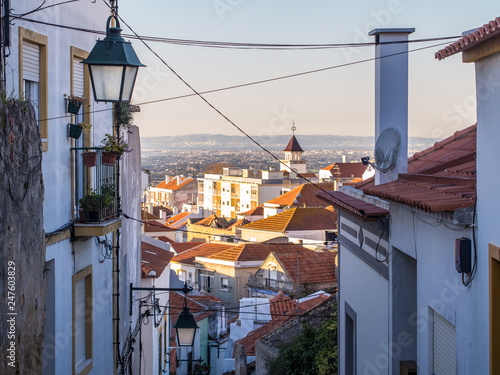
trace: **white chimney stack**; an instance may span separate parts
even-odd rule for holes
[[[372,30],[369,35],[375,36],[376,49],[375,74],[375,142],[381,133],[388,128],[395,128],[401,135],[401,145],[395,167],[384,173],[377,170],[375,176],[375,186],[396,180],[400,173],[407,173],[408,133],[408,45],[408,35],[414,32],[415,28],[388,28]]]

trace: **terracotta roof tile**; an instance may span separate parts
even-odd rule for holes
[[[249,223],[250,223],[250,221],[244,218],[238,220],[227,228],[229,230],[235,228],[240,227]]]
[[[284,151],[289,152],[303,152],[303,151],[295,136],[293,134],[292,136]]]
[[[317,198],[316,193],[317,191],[326,190],[332,190],[336,187],[334,182],[325,182],[327,183],[309,184],[311,183],[303,184],[284,194],[267,202],[269,204],[275,204],[280,206],[299,207],[324,207],[328,205],[322,200]]]
[[[191,313],[194,315],[196,321],[198,322],[216,313],[216,311],[211,311],[201,304],[195,301],[188,294],[186,301]],[[184,304],[184,295],[177,292],[169,292],[170,310],[170,314],[172,323],[174,324],[179,314],[183,310]]]
[[[496,17],[495,19],[484,25],[476,29],[465,35],[445,48],[438,51],[435,55],[435,59],[441,60],[445,58],[455,54],[469,49],[495,36],[500,35],[500,17]]]
[[[414,155],[408,162],[408,173],[399,175],[398,179],[390,183],[374,186],[373,181],[365,181],[356,187],[362,189],[364,193],[397,202],[429,212],[453,211],[460,208],[473,206],[476,192],[476,125],[473,125],[437,143],[433,146]]]
[[[263,262],[272,251],[278,254],[290,253],[297,254],[297,252],[304,253],[314,252],[298,244],[286,243],[281,244],[271,243],[247,243],[243,244],[237,245],[223,251],[208,256],[206,258],[222,260],[233,262],[238,262],[256,261]]]
[[[355,162],[357,163],[334,163],[322,169],[323,170],[330,171],[334,178],[361,178],[363,174],[366,171],[367,167],[361,163]]]
[[[297,308],[297,303],[285,294],[280,290],[276,296],[270,301],[270,310],[271,316],[273,320],[277,319],[281,316],[286,314],[295,312]]]
[[[223,217],[219,217],[215,214],[213,214],[209,216],[200,220],[193,224],[209,227],[221,229],[226,229],[234,223],[230,221]]]
[[[146,222],[143,224],[145,233],[162,232],[168,232],[175,231],[175,229],[167,227],[167,226],[158,222],[150,221],[151,222]]]
[[[250,216],[263,216],[264,212],[264,208],[263,205],[260,205],[255,208],[242,213],[241,214],[241,215]]]
[[[167,179],[154,187],[156,188],[160,188],[170,190],[177,190],[185,186],[191,182],[194,181],[192,178],[188,178],[180,179],[180,184],[177,183],[178,181],[177,177],[173,177],[167,183]]]
[[[141,242],[141,248],[142,278],[148,277],[149,271],[155,271],[156,275],[155,278],[159,277],[167,266],[175,254],[174,253],[155,246],[145,242]]]
[[[297,207],[272,216],[249,223],[242,227],[244,229],[251,229],[283,233],[291,231],[308,230],[320,230],[337,229],[337,217],[336,212],[332,212],[324,209],[325,208],[299,208]]]
[[[278,254],[274,253],[275,258],[279,261],[282,266],[291,278],[294,283],[298,281],[302,284],[331,283],[336,282],[335,273],[335,261],[336,255],[331,252],[323,252],[309,251],[307,252],[301,252],[297,255],[292,253],[282,254]],[[298,279],[297,266],[299,270],[300,276]]]
[[[198,257],[208,257],[214,254],[228,249],[236,245],[230,245],[218,243],[204,243],[183,252],[173,257],[171,261],[186,264],[194,264],[195,258]]]
[[[330,191],[327,193],[321,191],[316,194],[326,201],[332,203],[337,208],[341,210],[355,215],[359,217],[363,220],[376,220],[376,217],[388,215],[389,211],[348,195],[339,191]]]
[[[166,224],[168,227],[176,229],[185,224],[188,216],[192,214],[191,212],[182,212],[178,214],[173,216],[172,216],[166,220]]]
[[[188,242],[177,242],[172,240],[167,237],[163,236],[158,236],[160,237],[156,237],[157,239],[170,244],[177,254],[179,254],[192,248],[200,245],[200,243]]]

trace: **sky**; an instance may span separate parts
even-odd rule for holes
[[[255,43],[290,44],[365,43],[375,41],[367,33],[374,28],[412,27],[416,29],[409,40],[441,37],[458,36],[464,31],[476,28],[500,15],[500,2],[491,0],[475,2],[459,0],[385,0],[381,1],[295,0],[144,0],[138,1],[120,0],[119,15],[140,35],[195,40]],[[374,136],[374,81],[375,63],[370,61],[311,74],[204,95],[206,99],[247,133],[254,135],[291,134],[290,125],[295,122],[296,134],[314,134]],[[212,48],[148,42],[149,46],[186,81],[199,92],[374,58],[375,46],[311,50],[269,50]],[[409,136],[442,138],[475,123],[475,94],[474,65],[462,63],[460,53],[439,62],[434,57],[434,53],[456,39],[411,44],[410,49],[443,44],[419,51],[411,52],[409,56]],[[143,137],[209,133],[216,134],[237,135],[242,134],[198,97],[175,99],[152,104],[140,104],[148,101],[175,97],[193,92],[139,41],[133,40],[134,49],[147,68],[140,68],[132,103],[141,105],[141,112],[134,117]],[[131,33],[123,24],[124,33]]]

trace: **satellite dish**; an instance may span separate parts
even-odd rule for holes
[[[396,163],[399,156],[401,145],[401,136],[398,130],[394,128],[387,128],[380,134],[376,142],[375,149],[375,164],[381,172],[385,172],[394,167]]]

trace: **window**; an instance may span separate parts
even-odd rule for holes
[[[221,277],[220,279],[221,285],[220,289],[223,290],[229,290],[229,281],[228,277]]]
[[[177,270],[177,274],[179,278],[180,281],[185,282],[186,280],[186,271],[184,270]]]
[[[456,333],[455,326],[439,314],[435,310],[431,309],[433,321],[433,353],[433,373],[438,374],[456,374]]]
[[[92,327],[93,323],[92,308],[92,265],[73,275],[73,374],[78,375],[84,375],[89,373],[92,368]]]
[[[204,271],[200,270],[199,273],[198,278],[198,282],[200,290],[203,290],[207,292],[210,292],[213,287],[213,274],[207,271]]]
[[[48,118],[48,77],[47,46],[47,36],[39,34],[21,27],[19,27],[19,92],[20,96],[31,102],[35,108],[37,120],[43,120]],[[42,144],[42,151],[48,151],[48,121],[39,122]]]

